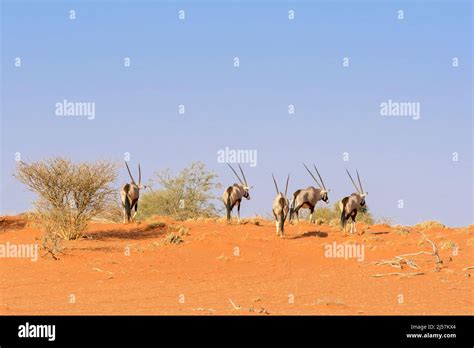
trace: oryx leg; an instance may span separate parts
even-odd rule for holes
[[[120,194],[121,198],[122,205],[123,211],[123,223],[125,224],[128,222],[129,218],[129,200],[125,192],[122,191]]]
[[[299,211],[301,207],[301,205],[299,206],[297,206],[294,211],[294,212],[296,215],[298,225],[300,221],[299,220]]]
[[[232,205],[231,204],[229,211],[229,215],[228,224],[231,224],[232,222],[232,211],[235,205],[236,204]]]
[[[134,220],[136,215],[137,215],[138,211],[137,213],[138,206],[138,202],[136,202],[134,206],[135,211],[131,219]],[[133,211],[133,208],[132,209]]]
[[[237,204],[238,216],[238,223],[239,225],[241,221],[240,220],[240,201],[239,201],[235,204]]]
[[[123,224],[126,224],[127,222],[127,212],[125,207],[123,207]]]
[[[349,219],[349,215],[346,215],[344,212],[344,225],[343,229],[344,235],[345,236],[347,235],[347,231],[349,227],[348,228],[347,220]]]
[[[277,237],[279,235],[278,226],[278,219],[277,215],[273,212],[273,214],[275,218],[276,233]]]
[[[352,220],[351,227],[351,234],[352,232],[352,225],[354,229],[354,230],[353,234],[357,232],[356,225],[355,221],[357,213],[357,210],[354,210],[351,216]]]
[[[310,223],[315,223],[313,213],[314,215],[314,207],[312,208],[310,208]]]
[[[281,219],[279,224],[280,226],[280,237],[283,238],[284,228],[284,214],[282,211],[281,215],[280,219]]]

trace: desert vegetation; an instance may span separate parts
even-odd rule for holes
[[[177,220],[181,220],[192,219],[200,217],[209,218],[218,216],[221,211],[217,207],[216,201],[217,197],[214,196],[215,189],[219,189],[222,186],[216,181],[217,174],[208,170],[202,162],[194,162],[174,176],[169,169],[157,172],[154,179],[152,179],[150,184],[151,190],[143,194],[140,200],[140,219],[147,219],[155,215],[166,216],[170,216]],[[160,187],[155,190],[154,187]]]
[[[320,206],[314,210],[314,219],[316,224],[320,225],[339,226],[341,213],[339,206],[339,200],[330,207],[326,207]],[[370,225],[374,224],[375,220],[370,211],[368,206],[363,206],[365,207],[361,207],[357,215],[357,221],[362,223],[366,225]],[[300,219],[309,219],[309,210],[302,210],[300,214]]]
[[[8,274],[2,279],[12,286],[21,283],[20,291],[7,294],[5,312],[21,313],[21,305],[26,297],[33,304],[27,308],[32,313],[44,313],[45,308],[54,303],[47,313],[88,314],[91,308],[99,308],[98,313],[114,314],[137,313],[137,292],[146,301],[157,300],[148,306],[141,305],[138,312],[145,314],[168,313],[192,314],[196,311],[225,314],[249,313],[256,314],[382,314],[393,313],[398,294],[407,292],[406,300],[415,305],[397,305],[395,313],[457,313],[469,300],[466,281],[472,272],[472,227],[453,229],[432,220],[413,226],[393,226],[389,220],[375,220],[367,206],[359,208],[357,218],[360,232],[347,237],[341,232],[339,202],[329,205],[318,203],[314,216],[315,224],[309,223],[309,209],[301,210],[301,223],[286,225],[284,241],[275,237],[275,225],[268,206],[268,215],[243,218],[241,224],[226,224],[221,202],[214,194],[222,192],[217,176],[200,162],[194,162],[176,174],[166,170],[156,173],[140,197],[138,221],[122,225],[116,178],[118,169],[115,163],[106,161],[75,163],[61,157],[30,163],[19,163],[14,175],[37,195],[34,214],[0,218],[1,240],[25,244],[43,237],[43,250],[55,259],[60,258],[68,262],[52,262],[43,257],[38,263],[5,260],[16,266],[6,268]],[[63,284],[72,284],[80,290],[78,303],[73,306],[66,305],[62,294],[50,294],[51,283],[44,277],[34,282],[38,274],[49,275],[53,269]],[[351,254],[326,256],[327,246],[365,250],[359,260]],[[124,306],[117,306],[109,301],[111,292],[123,302]],[[450,308],[438,300],[439,293],[453,302]],[[176,302],[176,294],[186,294],[186,305]],[[334,293],[334,289],[352,288],[350,295],[344,292]],[[413,299],[412,287],[420,290],[420,295]],[[294,303],[287,302],[290,295],[296,298]],[[250,294],[244,290],[253,288],[258,290]],[[386,289],[395,289],[387,297]]]
[[[57,244],[56,237],[67,240],[79,238],[92,218],[104,211],[116,191],[112,185],[117,178],[117,167],[114,163],[105,161],[73,163],[69,160],[61,157],[44,160],[31,163],[19,162],[14,176],[38,196],[35,205],[35,214],[45,234],[45,242]]]

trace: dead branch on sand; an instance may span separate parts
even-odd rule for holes
[[[419,231],[426,241],[430,243],[432,247],[433,252],[421,251],[414,253],[409,253],[396,256],[392,259],[379,261],[374,263],[376,265],[389,265],[399,269],[403,269],[403,264],[407,264],[411,268],[418,269],[418,265],[414,261],[407,257],[411,257],[424,254],[434,256],[436,260],[435,265],[435,270],[438,271],[442,268],[442,264],[443,262],[439,255],[437,247],[434,242],[429,239],[428,238],[423,231]],[[373,277],[388,275],[400,275],[404,276],[406,274],[400,273],[389,273],[387,274],[377,275],[373,275]],[[425,273],[417,272],[419,273],[407,273],[408,276],[413,275],[421,275]]]
[[[238,305],[236,305],[229,297],[229,300],[234,309],[237,310],[246,309]],[[258,309],[258,313],[269,314],[270,314],[265,308],[261,307],[259,311]],[[249,312],[255,312],[255,308],[251,307],[252,308],[247,308]]]

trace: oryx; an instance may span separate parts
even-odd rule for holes
[[[138,184],[135,181],[132,175],[128,166],[127,162],[125,162],[126,167],[128,171],[131,181],[131,183],[124,184],[121,190],[120,194],[123,210],[123,223],[127,223],[134,219],[137,213],[138,205],[139,193],[140,189],[147,187],[141,185],[141,171],[140,164],[138,164],[139,177]],[[135,210],[133,216],[130,215],[133,209]]]
[[[357,186],[352,177],[347,169],[346,170],[348,175],[357,191],[357,193],[353,193],[349,196],[342,199],[339,203],[339,207],[341,211],[341,226],[345,235],[346,229],[345,229],[347,221],[350,216],[352,220],[351,225],[350,234],[357,232],[355,223],[355,219],[359,208],[365,206],[365,198],[368,193],[363,191],[361,182],[358,171],[356,170],[359,186]]]
[[[289,179],[290,175],[288,175],[286,183],[285,192],[284,194],[279,191],[276,181],[272,173],[272,177],[275,185],[277,195],[273,201],[272,208],[273,214],[275,218],[276,224],[276,235],[282,237],[284,232],[284,223],[288,215],[289,209],[289,201],[287,198],[287,192]]]
[[[248,185],[243,171],[239,163],[239,168],[243,178],[243,181],[231,165],[227,163],[238,179],[240,184],[235,183],[231,186],[227,187],[223,194],[222,199],[226,208],[227,216],[227,223],[231,223],[231,212],[236,204],[237,205],[238,217],[238,223],[240,223],[240,206],[242,198],[250,199],[249,191],[252,187]]]
[[[315,165],[313,165],[316,172],[321,182],[320,184],[317,179],[304,163],[303,165],[319,187],[319,190],[312,186],[308,187],[305,189],[300,189],[294,192],[292,201],[290,209],[290,215],[289,219],[291,223],[294,214],[296,214],[299,223],[299,210],[302,208],[308,208],[310,211],[310,222],[314,222],[313,217],[313,213],[317,203],[320,200],[324,201],[327,205],[329,203],[328,194],[330,190],[326,189],[325,185]]]

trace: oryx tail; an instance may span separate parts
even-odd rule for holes
[[[350,197],[344,197],[339,203],[339,207],[341,211],[341,214],[340,219],[342,228],[344,229],[346,225],[348,218],[348,216],[346,216],[345,209],[345,207],[349,198]]]
[[[227,216],[226,217],[228,221],[231,219],[231,212],[232,208],[231,204],[231,200],[232,186],[231,186],[227,188],[226,193],[227,191],[226,209]]]

